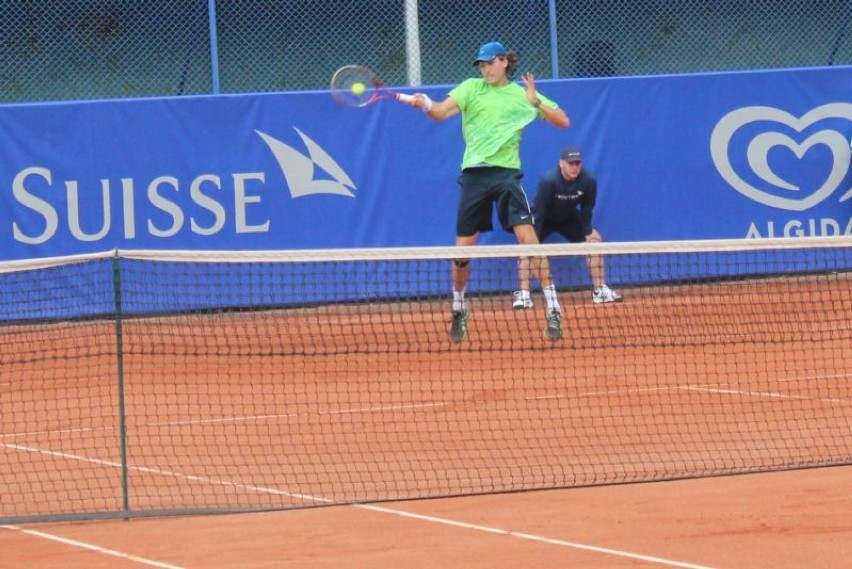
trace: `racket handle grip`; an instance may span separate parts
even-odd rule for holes
[[[397,100],[407,104],[411,103],[414,99],[413,95],[397,93],[398,94],[395,94]]]

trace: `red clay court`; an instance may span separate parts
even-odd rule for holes
[[[134,316],[117,323],[108,319],[13,324],[1,328],[0,441],[4,558],[14,567],[132,566],[187,567],[656,567],[771,567],[842,566],[852,541],[848,492],[852,451],[852,389],[849,384],[852,355],[852,288],[846,271],[624,287],[625,303],[592,307],[586,290],[562,292],[566,337],[556,344],[542,339],[543,309],[512,311],[507,294],[475,294],[468,341],[457,346],[447,339],[445,298]]]

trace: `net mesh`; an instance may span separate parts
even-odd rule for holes
[[[0,521],[283,508],[657,480],[852,463],[852,240],[846,237],[684,243],[557,245],[455,249],[263,252],[259,253],[121,252],[67,259],[6,263],[0,266],[0,451],[2,455]],[[532,310],[512,310],[518,255],[544,254],[550,259],[564,315],[562,341],[545,340],[545,301],[534,292]],[[452,257],[472,257],[468,338],[459,344],[450,340],[449,270]],[[593,304],[586,265],[588,254],[603,255],[610,285],[625,297],[622,303]]]

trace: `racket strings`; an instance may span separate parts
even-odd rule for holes
[[[365,106],[376,97],[376,80],[367,70],[359,66],[347,66],[338,70],[331,79],[331,92],[335,99],[344,104],[352,106]]]

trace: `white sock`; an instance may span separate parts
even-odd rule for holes
[[[463,310],[465,307],[465,303],[464,299],[465,291],[458,291],[454,289],[453,292],[453,297],[452,308],[453,312]]]
[[[555,310],[561,310],[557,296],[555,285],[551,284],[551,286],[543,287],[543,291],[547,305],[548,311]]]
[[[521,289],[520,291],[520,295],[519,295],[522,300],[529,300],[530,298],[530,291],[525,289]]]

